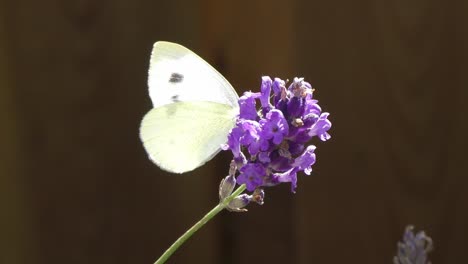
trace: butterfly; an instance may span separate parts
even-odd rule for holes
[[[238,95],[229,82],[217,71],[200,57],[188,49],[175,43],[159,41],[154,44],[151,56],[148,81],[149,93],[153,107],[143,118],[140,127],[140,138],[150,159],[162,169],[174,173],[183,173],[196,169],[214,157],[220,150],[221,145],[227,142],[228,133],[235,126],[236,118],[239,113]]]

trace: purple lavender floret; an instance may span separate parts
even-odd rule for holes
[[[398,247],[397,256],[394,257],[393,262],[395,264],[428,264],[432,263],[428,260],[428,254],[432,249],[432,239],[426,235],[424,231],[420,231],[415,235],[413,232],[414,226],[407,226],[403,238],[403,242],[398,242]]]
[[[302,171],[309,176],[312,171],[312,166],[315,162],[315,146],[306,144],[314,137],[318,137],[322,142],[331,138],[327,132],[331,127],[331,123],[328,119],[329,113],[322,112],[317,100],[313,99],[313,90],[311,85],[302,78],[294,78],[293,82],[286,88],[286,82],[278,78],[273,79],[264,75],[259,93],[247,92],[239,98],[240,112],[236,125],[231,131],[228,137],[228,142],[222,149],[232,151],[239,174],[237,184],[246,184],[247,191],[253,191],[263,187],[273,186],[282,183],[290,182],[293,193],[297,186],[297,173]]]

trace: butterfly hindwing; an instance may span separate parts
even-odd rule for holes
[[[178,102],[153,109],[145,115],[141,124],[140,131],[140,136],[144,146],[153,162],[163,169],[175,173],[181,173],[192,170],[202,165],[213,157],[220,149],[220,145],[226,142],[226,136],[235,123],[233,116],[233,109],[227,105],[210,102]]]

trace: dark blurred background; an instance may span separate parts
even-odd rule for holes
[[[0,0],[0,264],[100,263],[152,263],[182,233],[217,203],[217,185],[227,173],[231,154],[223,152],[206,165],[187,175],[173,175],[163,172],[149,161],[138,137],[138,127],[143,116],[151,107],[146,84],[150,51],[155,41],[166,40],[183,44],[200,55],[227,77],[239,93],[248,90],[258,90],[262,74],[287,79],[303,75],[316,89],[315,94],[325,111],[331,112],[332,140],[325,143],[316,141],[318,159],[311,177],[300,176],[297,194],[292,194],[288,185],[268,189],[264,206],[250,206],[247,214],[223,212],[194,236],[170,259],[169,263],[390,263],[406,224],[414,224],[417,230],[424,230],[435,240],[435,250],[431,256],[433,263],[465,263],[468,240],[468,137],[468,31],[468,2],[427,0],[361,1],[221,1],[209,0],[187,1],[5,0]]]

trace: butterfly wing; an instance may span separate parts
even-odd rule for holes
[[[233,108],[238,108],[238,95],[228,81],[210,65],[197,55],[188,49],[178,44],[160,41],[154,44],[153,50],[151,56],[148,81],[149,93],[154,108],[164,105],[176,102],[189,101],[204,101],[215,102],[229,105]]]
[[[227,105],[211,102],[177,102],[153,109],[144,116],[140,130],[140,135],[144,146],[151,160],[164,170],[176,173],[181,173],[190,171],[202,165],[220,151],[220,145],[227,142],[227,135],[235,123],[235,114],[234,109]]]
[[[140,129],[140,136],[144,146],[151,160],[161,168],[170,172],[179,173],[190,171],[202,165],[213,157],[220,149],[220,145],[227,142],[227,135],[235,123],[235,118],[239,111],[237,94],[227,80],[205,61],[189,50],[177,44],[166,42],[157,42],[154,46],[151,57],[149,73],[149,92],[154,108],[146,114],[142,121]]]

